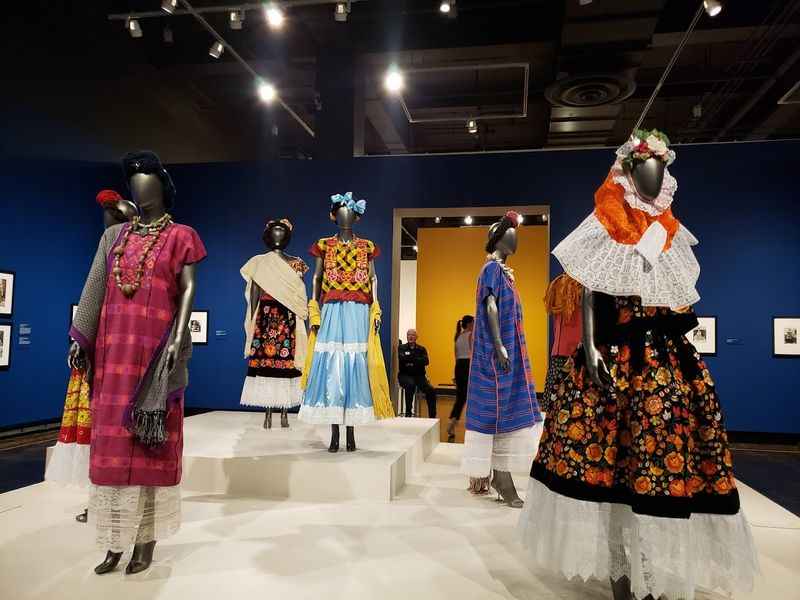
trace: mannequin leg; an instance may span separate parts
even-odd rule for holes
[[[498,501],[503,502],[513,508],[522,508],[523,502],[519,497],[512,478],[509,471],[503,471],[493,470],[493,477],[491,482],[491,486],[499,495]]]
[[[288,410],[289,409],[283,408],[281,412],[281,427],[283,428],[287,428],[289,427],[288,416]]]
[[[106,557],[103,562],[96,566],[94,570],[96,574],[100,575],[108,573],[115,570],[121,558],[122,554],[121,552],[117,553],[117,552],[108,551]]]
[[[272,427],[272,411],[271,407],[267,407],[266,410],[265,415],[264,426],[263,424],[264,429],[271,429]]]
[[[154,549],[157,541],[153,540],[155,529],[155,489],[151,487],[141,489],[144,496],[144,514],[141,522],[139,528],[131,559],[126,568],[126,574],[133,574],[141,572],[147,569],[152,562]]]
[[[330,445],[328,451],[332,453],[338,452],[339,448],[339,443],[340,433],[338,424],[331,425],[332,435]]]
[[[611,580],[612,591],[614,600],[634,600],[631,591],[631,586],[629,578],[626,575],[615,581]]]
[[[354,426],[346,426],[346,450],[349,452],[353,452],[357,450],[356,445],[354,433]]]

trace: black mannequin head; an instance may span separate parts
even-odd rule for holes
[[[129,185],[132,195],[134,201],[142,213],[165,212],[167,208],[164,196],[164,189],[160,178],[156,174],[136,173],[129,178]]]
[[[292,230],[292,224],[286,219],[280,220],[272,220],[267,223],[262,238],[265,245],[269,250],[284,250],[289,244],[291,240]]]
[[[114,225],[128,222],[138,215],[138,210],[135,204],[128,200],[120,199],[112,204],[105,205],[103,213],[105,227],[107,228]]]
[[[644,200],[652,203],[660,194],[663,182],[666,165],[664,161],[658,158],[653,157],[646,160],[636,162],[628,169],[626,168],[631,179],[639,196]]]
[[[134,201],[143,213],[147,213],[153,210],[154,197],[159,194],[164,211],[171,210],[174,206],[176,191],[171,178],[161,163],[159,157],[151,151],[139,151],[127,154],[122,160],[123,171]],[[137,190],[134,190],[133,178],[137,175],[149,175],[147,179],[138,178]],[[153,180],[160,182],[160,188],[157,187]],[[147,208],[139,201],[147,203]]]
[[[354,224],[360,220],[360,215],[350,208],[342,204],[338,205],[334,205],[331,210],[331,220],[335,222],[340,228],[351,229]]]
[[[485,249],[490,254],[497,252],[504,256],[509,256],[515,253],[518,245],[517,228],[520,222],[520,217],[516,212],[510,211],[500,220],[489,227],[488,240]]]

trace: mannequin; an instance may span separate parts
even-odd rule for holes
[[[316,258],[309,309],[313,342],[313,354],[310,347],[304,374],[304,397],[298,418],[306,422],[331,425],[331,438],[328,451],[334,453],[339,449],[340,425],[346,425],[347,452],[356,451],[354,426],[394,415],[388,396],[388,384],[380,346],[379,333],[381,312],[377,297],[377,277],[374,262],[380,251],[374,242],[354,236],[353,227],[366,210],[366,200],[354,201],[350,192],[331,196],[330,218],[337,224],[338,232],[334,237],[320,239],[311,249],[311,254]]]
[[[80,368],[71,370],[64,410],[58,439],[45,473],[45,480],[66,484],[85,486],[89,485],[89,448],[91,421],[89,403],[91,374],[84,365]],[[106,228],[129,221],[138,214],[138,209],[131,201],[123,199],[115,190],[101,190],[96,196],[96,201],[103,209],[103,220]],[[77,522],[86,523],[88,519],[88,507],[74,517]]]
[[[515,466],[527,466],[535,453],[535,424],[541,422],[522,325],[522,312],[513,272],[506,264],[507,260],[517,250],[519,217],[515,212],[509,212],[489,229],[489,240],[486,245],[488,257],[479,277],[473,347],[473,356],[467,393],[467,416],[464,455],[461,468],[470,478],[470,491],[477,495],[487,493],[489,485],[498,493],[500,501],[513,508],[523,507],[510,473]]]
[[[180,459],[182,452],[183,393],[188,381],[188,361],[192,351],[188,323],[195,291],[196,264],[206,256],[205,249],[194,229],[173,223],[167,211],[174,201],[175,187],[155,154],[147,151],[128,154],[123,160],[123,167],[139,216],[129,225],[111,226],[102,238],[70,332],[74,340],[69,353],[69,366],[96,366],[92,388],[92,414],[97,431],[93,431],[90,458],[90,478],[93,485],[89,511],[97,523],[98,543],[109,544],[105,560],[94,569],[100,575],[115,569],[128,542],[135,546],[125,572],[131,575],[150,567],[156,542],[155,531],[172,534],[180,525]],[[146,364],[145,373],[136,381],[123,374]],[[132,332],[129,344],[114,343],[117,332]],[[173,315],[169,321],[148,316],[154,314]],[[106,372],[106,362],[123,367]],[[162,340],[161,345],[153,349],[150,339]],[[119,397],[129,398],[127,406],[120,407]]]
[[[538,453],[531,469],[526,507],[517,530],[537,566],[563,573],[581,573],[582,578],[610,579],[614,600],[694,599],[696,588],[715,588],[727,595],[752,589],[758,562],[748,524],[741,510],[722,411],[711,373],[685,334],[698,323],[690,306],[699,299],[695,286],[700,270],[691,248],[698,240],[673,216],[671,206],[677,184],[667,168],[676,158],[663,132],[641,130],[617,151],[617,159],[595,195],[595,210],[552,251],[568,275],[582,285],[583,341],[569,360],[569,370],[556,387]],[[599,539],[586,539],[590,532]]]
[[[293,226],[288,219],[267,221],[262,238],[269,252],[252,258],[239,270],[246,282],[246,296],[248,300],[248,316],[245,326],[246,333],[245,356],[248,360],[248,372],[243,389],[240,403],[245,406],[265,407],[264,429],[271,429],[273,408],[281,410],[281,428],[288,428],[288,409],[299,406],[301,398],[300,377],[307,347],[307,335],[304,322],[308,315],[306,290],[302,278],[308,268],[300,258],[288,255],[284,251],[290,242]]]

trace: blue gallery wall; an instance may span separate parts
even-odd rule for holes
[[[592,207],[592,194],[606,175],[614,154],[610,150],[467,156],[368,158],[340,161],[282,161],[255,163],[183,165],[170,168],[179,193],[177,219],[198,229],[210,256],[200,268],[196,308],[210,310],[210,344],[195,349],[186,404],[197,407],[236,408],[243,376],[243,283],[237,271],[247,258],[262,251],[260,236],[265,218],[288,216],[296,225],[290,252],[307,257],[307,248],[319,237],[335,231],[327,216],[329,194],[350,191],[369,200],[368,212],[356,232],[377,242],[386,252],[376,261],[381,282],[379,297],[388,319],[390,304],[392,209],[399,208],[551,204],[551,240],[554,245],[582,220]],[[702,267],[698,314],[718,317],[718,355],[707,359],[719,389],[731,430],[800,433],[800,408],[794,400],[792,384],[800,359],[779,359],[772,357],[771,322],[773,315],[800,315],[800,222],[794,201],[792,171],[800,143],[777,143],[681,147],[672,170],[680,182],[674,212],[701,241],[696,251]],[[60,412],[66,373],[60,347],[44,356],[15,348],[13,370],[0,373],[0,426],[57,416]],[[89,206],[82,226],[70,223],[86,237],[63,249],[62,287],[71,291],[52,298],[58,313],[78,294],[100,229],[96,208]],[[63,169],[44,173],[36,183],[18,183],[20,190],[69,189],[89,197],[106,182],[90,178],[118,177],[115,165],[72,173],[71,187],[50,177],[70,177]],[[6,260],[7,242],[0,237],[0,269],[10,267],[20,273],[36,273],[39,267],[25,250]],[[53,233],[44,234],[40,226],[32,234],[17,233],[15,245],[26,239],[25,248],[65,235],[58,218],[52,218]],[[29,210],[25,194],[11,197],[10,210],[20,224],[42,218],[40,211]],[[34,295],[18,296],[18,323],[23,316],[40,331],[50,328],[36,325],[39,311],[24,308]],[[26,381],[45,381],[42,391]],[[387,327],[383,341],[387,354],[390,340]],[[45,344],[41,334],[34,341],[40,350]]]

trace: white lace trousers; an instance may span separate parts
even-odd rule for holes
[[[145,486],[104,486],[92,485],[91,490],[89,508],[89,518],[96,524],[96,539],[98,547],[115,552],[123,552],[129,549],[135,544],[146,543],[165,539],[179,531],[181,520],[181,503],[180,486],[161,487]]]
[[[606,581],[626,576],[630,577],[632,592],[637,598],[665,596],[671,600],[694,600],[696,588],[719,591],[731,595],[735,592],[746,592],[752,589],[755,575],[759,572],[758,560],[749,526],[741,511],[734,515],[694,514],[688,519],[658,517],[635,514],[628,505],[582,501],[557,494],[532,477],[517,529],[518,536],[538,567],[561,573],[569,579],[577,576],[585,581],[591,578]]]
[[[538,423],[532,427],[508,433],[496,434],[486,434],[468,430],[465,433],[465,440],[461,466],[462,472],[471,477],[480,478],[490,476],[492,469],[521,473],[526,473],[530,471],[531,465],[538,449],[538,442],[543,430],[543,423]]]

